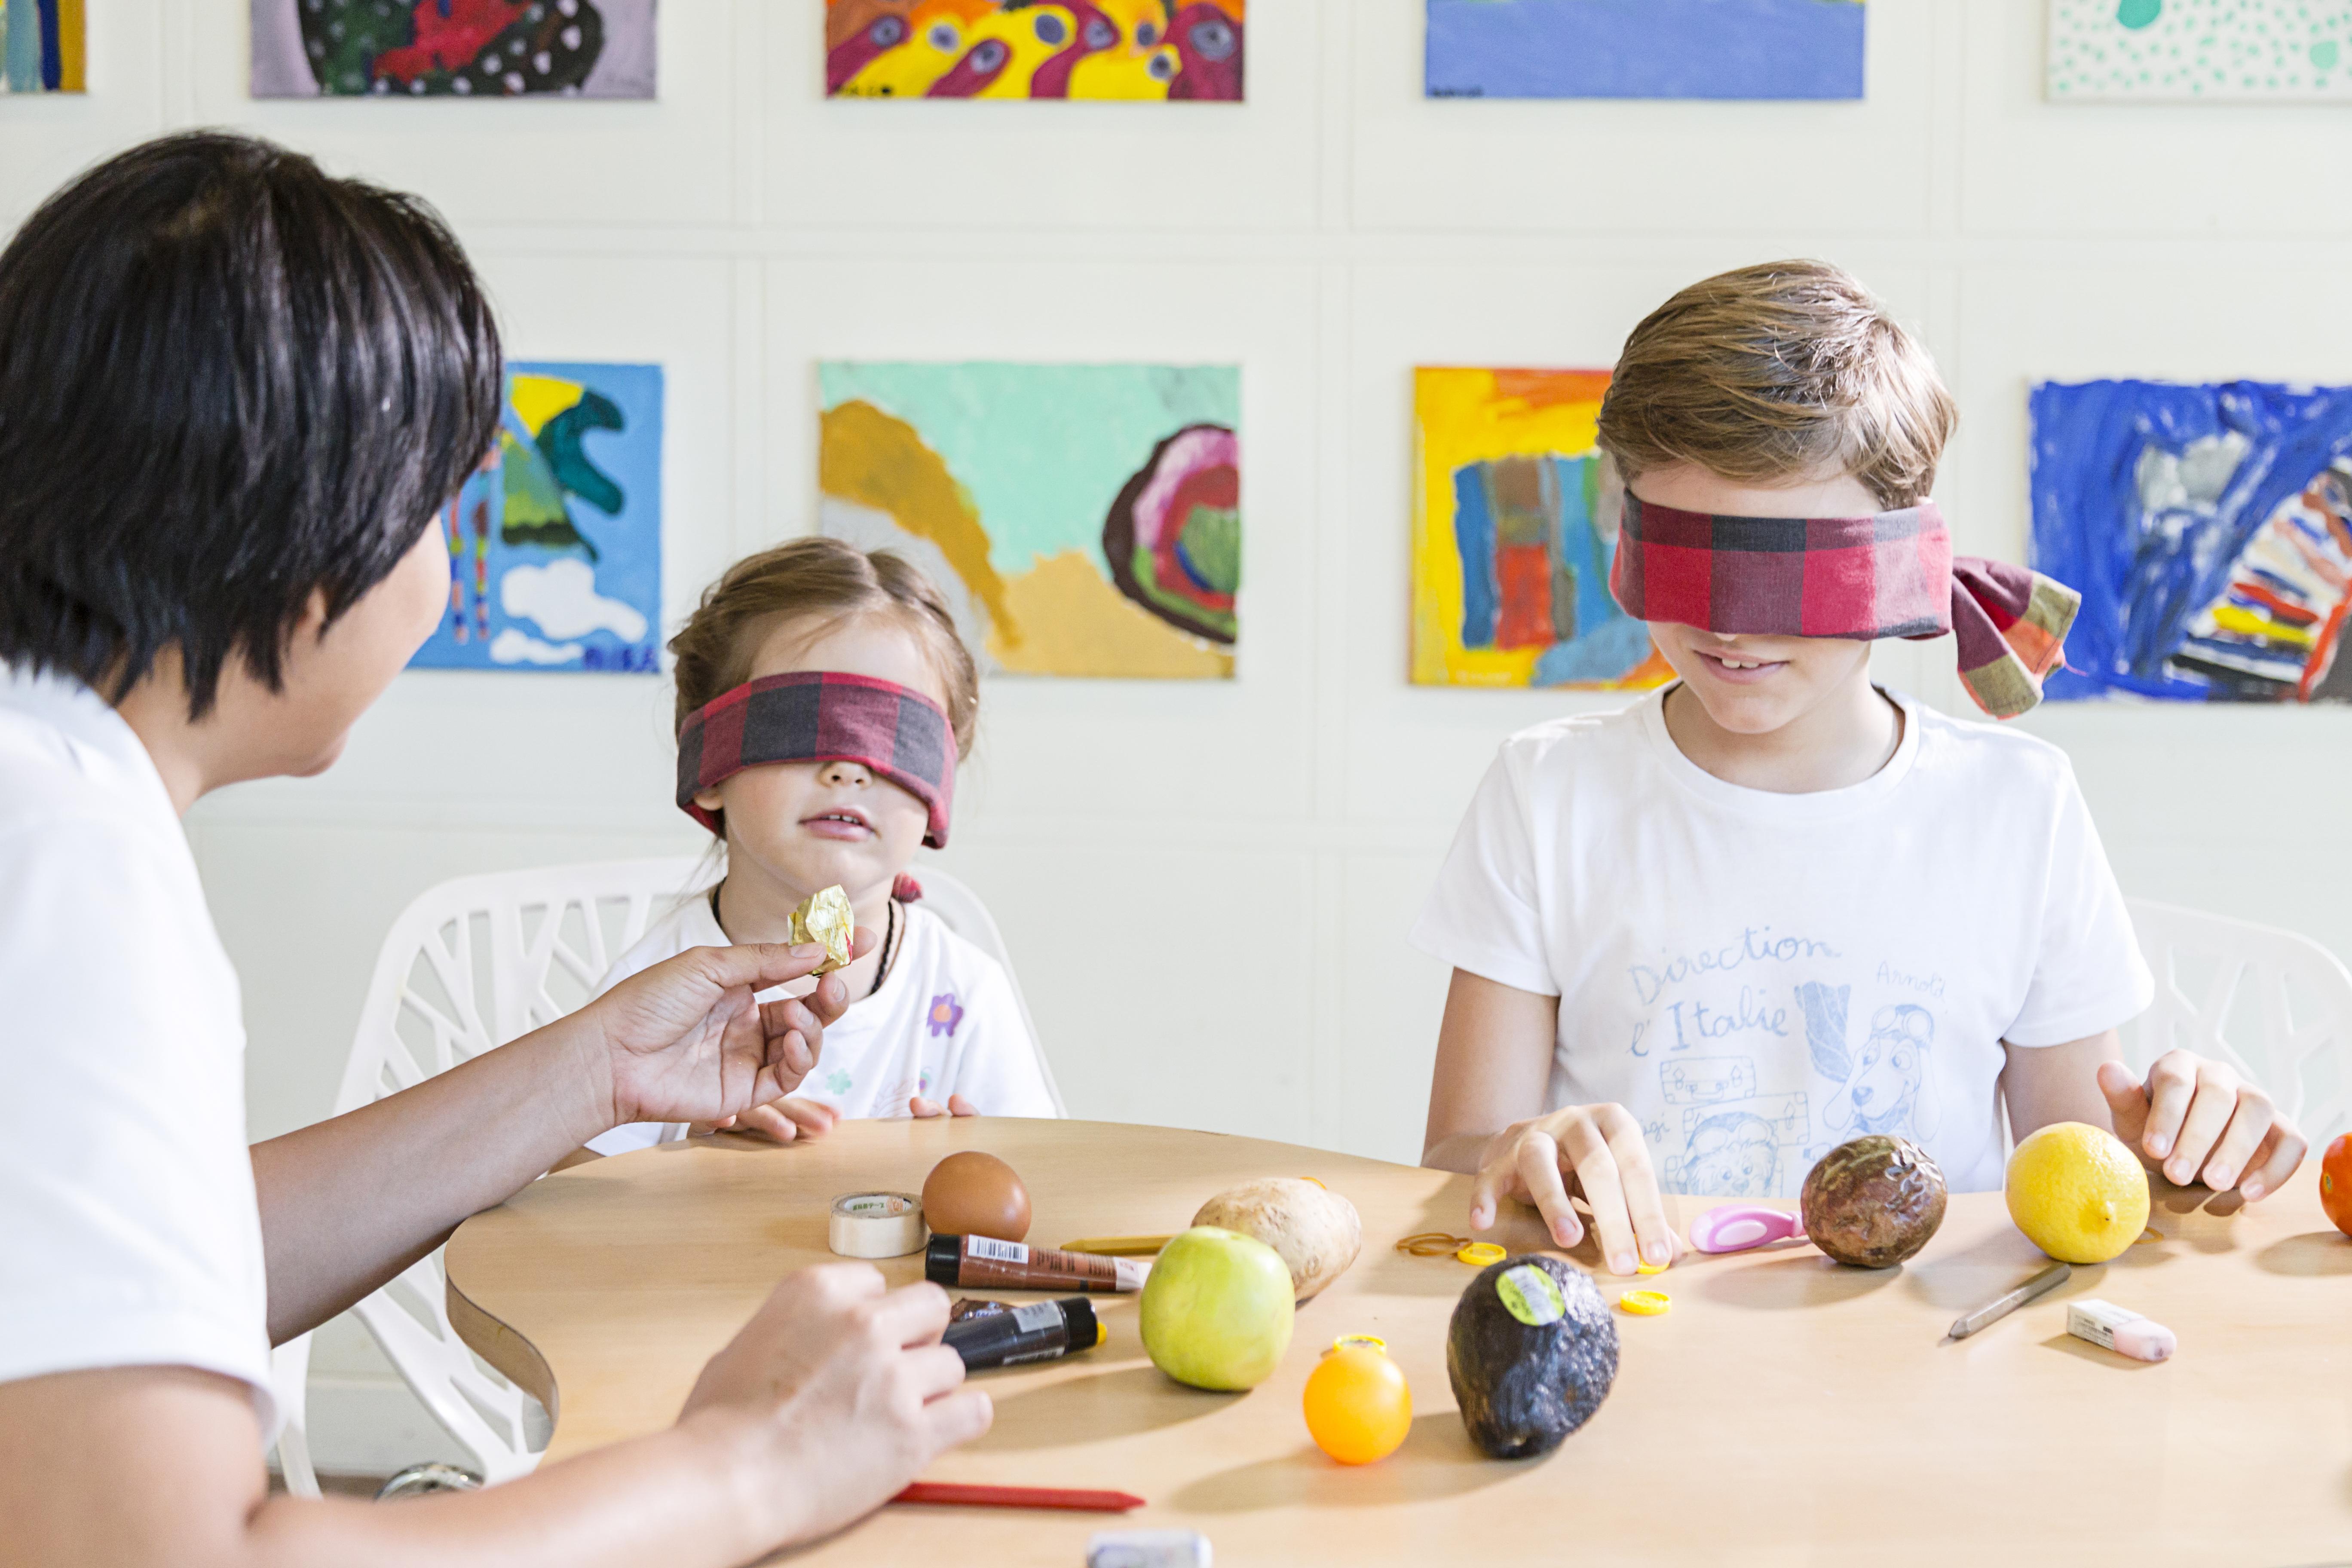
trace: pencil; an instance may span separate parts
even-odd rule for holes
[[[889,1500],[897,1503],[1040,1509],[1073,1511],[1124,1512],[1144,1505],[1145,1499],[1119,1491],[974,1484],[915,1482]]]
[[[1948,1331],[1948,1338],[1956,1340],[1969,1337],[2027,1302],[2065,1282],[2071,1276],[2071,1268],[2063,1262],[2053,1262],[2015,1289],[1955,1321]]]

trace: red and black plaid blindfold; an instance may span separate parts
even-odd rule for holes
[[[2057,663],[2081,597],[2073,589],[2025,568],[1973,557],[1955,558],[1941,514],[1933,503],[1859,518],[1769,518],[1703,514],[1644,503],[1629,491],[1611,578],[1612,595],[1634,619],[1681,623],[1722,634],[1916,640],[1956,633],[1960,673],[1975,702],[1994,718],[2012,718],[2040,702],[2042,679]]]
[[[689,716],[679,731],[677,804],[712,832],[721,831],[718,816],[698,807],[693,797],[746,768],[770,763],[845,760],[859,763],[922,800],[929,814],[924,843],[935,848],[946,846],[957,756],[953,731],[946,713],[921,693],[879,679],[838,672],[803,671],[761,678],[726,692]]]

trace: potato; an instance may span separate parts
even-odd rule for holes
[[[1254,1181],[1221,1193],[1205,1203],[1192,1219],[1192,1226],[1214,1226],[1253,1237],[1275,1249],[1290,1271],[1297,1300],[1303,1301],[1318,1294],[1353,1262],[1360,1248],[1362,1223],[1351,1202],[1313,1181],[1276,1176]]]

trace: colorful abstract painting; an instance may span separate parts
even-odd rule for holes
[[[452,571],[448,613],[411,664],[429,668],[652,672],[660,640],[663,374],[656,364],[509,363],[505,413],[495,449],[442,515]]]
[[[656,0],[251,0],[252,92],[256,98],[331,96],[572,96],[650,100],[656,93]]]
[[[2352,97],[2352,5],[2344,0],[2049,0],[2046,92],[2050,100],[2212,101],[2345,100]]]
[[[2117,380],[2039,385],[2032,391],[2032,563],[2083,593],[2082,611],[2066,644],[2066,666],[2046,682],[2053,699],[2124,693],[2189,701],[2352,701],[2352,662],[2337,659],[2352,594],[2352,387],[2312,387],[2253,382],[2189,384]]]
[[[1244,97],[1245,0],[825,0],[827,94],[849,97],[1240,101]]]
[[[54,92],[79,93],[85,91],[85,0],[0,0],[0,94]]]
[[[1609,372],[1446,367],[1415,371],[1416,475],[1412,562],[1412,679],[1416,684],[1640,689],[1664,683],[1672,672],[1654,651],[1645,625],[1624,615],[1607,588],[1623,502],[1604,472],[1595,426]]]
[[[1108,678],[1227,679],[1233,675],[1243,554],[1238,439],[1240,371],[1231,366],[832,362],[821,364],[821,530],[866,547],[890,546],[919,564],[949,596],[968,644],[1006,672]]]
[[[1521,99],[1610,98],[1752,100],[1851,100],[1864,97],[1865,9],[1863,0],[1427,0],[1425,86],[1427,96]]]

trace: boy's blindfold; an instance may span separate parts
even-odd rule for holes
[[[2079,593],[2029,569],[1974,557],[1955,558],[1941,514],[1933,503],[1859,518],[1767,518],[1702,514],[1644,503],[1629,492],[1610,583],[1617,603],[1636,619],[1681,623],[1725,635],[1790,636],[1857,639],[1957,637],[1960,674],[1977,705],[1996,720],[2015,717],[2040,702],[2042,679],[2061,659],[2064,637],[2081,603]]]
[[[718,816],[697,805],[693,797],[749,767],[779,763],[852,761],[912,794],[929,808],[925,844],[944,848],[948,835],[957,754],[952,728],[944,711],[921,693],[877,679],[829,671],[803,671],[761,678],[725,692],[689,716],[679,731],[677,804],[713,833],[722,830]]]

